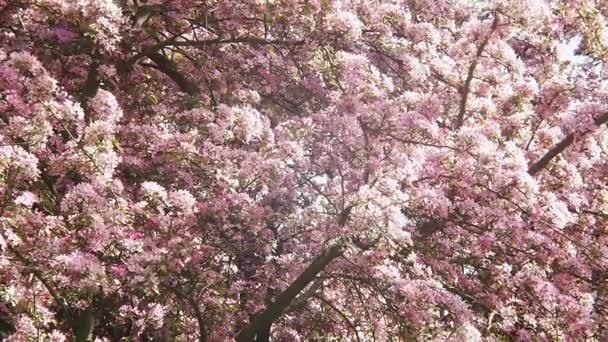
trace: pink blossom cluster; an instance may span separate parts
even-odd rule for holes
[[[608,131],[607,8],[601,1],[499,0],[495,1],[439,0],[232,1],[0,0],[0,340],[12,341],[484,341],[605,341],[608,337]]]

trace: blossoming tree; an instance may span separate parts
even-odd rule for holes
[[[598,340],[608,339],[608,133],[608,99],[606,5],[600,0],[391,0],[240,0],[0,0],[0,338],[12,341],[233,341]]]

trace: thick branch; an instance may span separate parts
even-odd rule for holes
[[[7,243],[6,247],[7,247],[9,251],[15,255],[25,266],[29,268],[31,273],[42,283],[53,299],[56,304],[65,312],[69,313],[70,310],[66,303],[63,299],[57,292],[54,288],[46,279],[43,275],[42,272],[35,268],[31,262],[16,249]],[[3,233],[3,237],[7,242],[8,240]]]
[[[176,83],[179,87],[181,91],[195,97],[200,94],[200,90],[196,84],[181,74],[172,61],[165,56],[157,52],[151,52],[147,54],[147,57],[157,64],[158,68]]]
[[[468,97],[470,90],[470,86],[473,79],[475,70],[478,64],[482,54],[488,43],[493,33],[496,29],[499,23],[499,17],[496,12],[491,28],[491,30],[486,37],[478,47],[476,54],[468,70],[467,77],[464,83],[459,90],[461,97],[459,107],[459,112],[455,128],[457,129],[461,127],[464,121],[464,117],[466,112],[466,108]]]
[[[539,160],[534,163],[529,167],[528,172],[530,175],[534,175],[541,171],[551,160],[563,151],[567,147],[573,143],[574,139],[574,134],[569,134],[566,138],[561,141],[545,153]]]
[[[83,100],[87,101],[87,99],[95,96],[99,88],[98,69],[98,62],[93,62],[90,66],[88,72],[87,77],[82,93]]]
[[[245,37],[226,39],[195,40],[189,41],[177,41],[178,36],[158,43],[144,50],[130,59],[128,64],[135,63],[140,58],[144,56],[148,56],[151,54],[159,51],[166,47],[198,47],[198,48],[215,45],[238,43],[266,45],[300,45],[304,44],[304,41],[269,40],[252,37]]]
[[[301,45],[305,42],[303,41],[271,40],[262,39],[253,37],[240,37],[242,38],[224,39],[219,39],[196,41],[181,41],[171,42],[165,45],[161,44],[161,48],[165,46],[183,46],[204,47],[210,45],[224,44],[237,43],[243,43],[265,45]]]
[[[278,44],[303,45],[304,41],[269,40],[252,37],[239,37],[241,38],[204,40],[186,41],[178,41],[171,39],[157,44],[143,51],[129,60],[129,65],[133,63],[143,56],[146,56],[156,63],[159,69],[174,81],[182,91],[192,96],[198,96],[200,89],[198,85],[179,72],[174,63],[158,51],[166,47],[204,47],[214,45],[237,43],[241,43],[267,45]]]
[[[306,301],[316,293],[323,284],[324,278],[318,278],[303,294],[299,295],[285,311],[287,313],[295,311],[299,309],[305,305]]]
[[[69,312],[69,309],[65,302],[57,292],[45,278],[39,270],[35,268],[32,262],[26,257],[17,249],[10,244],[9,239],[5,234],[5,222],[1,221],[0,222],[2,225],[2,230],[0,230],[0,237],[6,241],[6,247],[9,251],[15,255],[17,259],[23,263],[26,267],[30,269],[32,274],[42,283],[49,293],[57,305],[65,312]],[[9,197],[11,192],[10,188],[6,190],[4,202],[6,202]],[[4,212],[6,206],[2,205],[0,208],[0,217]]]
[[[182,292],[179,288],[175,288],[170,286],[167,287],[174,292],[177,296],[179,298],[186,301],[192,308],[194,312],[198,325],[199,331],[199,342],[207,342],[207,333],[205,327],[204,317],[202,312],[199,306],[193,298],[189,296]]]
[[[91,307],[89,307],[80,313],[73,323],[73,328],[75,336],[75,342],[93,342],[94,315]]]
[[[82,95],[81,101],[84,106],[85,110],[85,123],[88,125],[91,121],[91,109],[88,104],[88,100],[96,95],[99,89],[100,84],[98,72],[98,62],[93,62],[90,66],[84,86],[82,90],[81,97]]]
[[[274,302],[268,305],[266,309],[259,314],[245,327],[240,331],[236,337],[236,342],[249,342],[254,341],[255,335],[258,331],[272,324],[294,300],[298,294],[312,282],[319,273],[323,271],[326,266],[332,261],[343,254],[344,250],[344,245],[339,243],[332,246],[317,257],[313,261],[297,278],[294,282],[289,285],[286,289],[277,296]]]
[[[553,158],[554,158],[563,151],[574,142],[575,135],[576,134],[572,133],[558,143],[544,154],[539,160],[535,162],[529,167],[528,172],[531,175],[535,175],[545,168]],[[594,123],[598,126],[608,122],[608,113],[606,113],[594,119]],[[586,131],[580,134],[583,135],[589,133],[589,131]]]

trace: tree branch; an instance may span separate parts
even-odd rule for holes
[[[236,342],[249,342],[253,341],[258,330],[262,329],[271,325],[293,301],[299,293],[311,283],[319,273],[323,271],[326,266],[332,261],[343,254],[345,245],[342,243],[337,243],[329,248],[320,255],[316,257],[310,265],[282,292],[276,297],[275,301],[270,304],[236,335]]]
[[[495,13],[493,22],[491,26],[491,30],[486,37],[478,47],[476,54],[468,70],[467,77],[464,84],[460,87],[459,91],[461,96],[459,107],[459,112],[455,128],[458,129],[461,127],[464,121],[464,117],[466,112],[466,106],[470,90],[470,86],[473,79],[475,70],[478,64],[482,54],[488,43],[493,33],[496,29],[499,23],[499,18],[498,13]]]
[[[286,45],[300,45],[304,44],[304,41],[271,40],[264,39],[252,37],[239,37],[241,38],[223,39],[219,39],[196,41],[181,41],[171,42],[165,45],[160,43],[160,48],[167,46],[183,46],[204,47],[210,45],[224,44],[237,43],[243,43],[265,45],[279,44]]]
[[[205,324],[203,312],[201,311],[199,306],[194,299],[190,296],[185,294],[178,288],[167,285],[168,288],[175,293],[178,298],[187,302],[191,307],[194,312],[198,324],[199,332],[199,342],[207,342],[207,333],[205,328]]]
[[[317,278],[317,279],[306,291],[306,292],[298,296],[290,305],[284,312],[287,313],[295,311],[301,308],[305,304],[308,299],[314,295],[323,284],[325,278]]]
[[[214,45],[237,43],[243,43],[265,45],[279,44],[286,45],[286,44],[293,45],[303,45],[305,41],[301,40],[297,41],[275,40],[270,40],[252,37],[245,37],[226,39],[195,40],[191,41],[177,41],[175,36],[174,38],[160,42],[146,49],[129,59],[128,65],[134,63],[140,58],[144,56],[148,56],[166,47],[204,47]]]
[[[99,88],[98,69],[99,64],[95,61],[90,64],[88,72],[84,87],[81,94],[84,101],[85,100],[95,96]]]
[[[72,323],[72,327],[74,331],[75,337],[75,342],[93,342],[93,335],[94,323],[95,319],[92,307],[90,306],[80,313]]]
[[[81,97],[81,101],[85,110],[85,116],[84,118],[87,125],[91,122],[91,109],[88,103],[88,100],[96,95],[99,89],[100,84],[98,72],[98,66],[99,66],[97,62],[92,62],[89,68],[86,81],[82,90]]]
[[[6,246],[8,250],[16,256],[25,266],[29,268],[31,273],[40,281],[49,293],[55,302],[64,312],[69,313],[71,310],[66,304],[65,300],[60,296],[54,288],[45,278],[41,272],[33,266],[31,262],[22,254],[16,249],[7,243]],[[3,233],[2,236],[6,241],[8,241],[6,237]]]
[[[530,175],[534,176],[546,167],[552,159],[562,152],[569,146],[573,143],[576,135],[572,133],[558,143],[544,154],[539,160],[535,162],[529,167],[528,172]],[[600,126],[608,121],[608,113],[605,113],[594,119],[595,126]],[[581,135],[585,135],[591,131],[586,131],[581,133]]]
[[[154,51],[155,52],[149,52],[146,56],[156,63],[159,69],[175,82],[179,86],[180,90],[189,95],[195,97],[199,95],[200,91],[199,87],[195,83],[184,76],[179,71],[173,62],[163,55],[158,52]]]

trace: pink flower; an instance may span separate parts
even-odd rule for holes
[[[104,273],[104,268],[101,264],[99,260],[94,255],[77,251],[67,255],[61,255],[56,258],[57,261],[65,266],[68,271],[82,274],[83,273],[87,273],[93,276],[98,275]]]
[[[0,146],[0,174],[3,174],[6,178],[8,172],[10,172],[16,177],[20,179],[36,179],[39,175],[40,172],[37,165],[39,160],[32,154],[28,152],[19,146]]]
[[[351,38],[356,39],[361,36],[363,27],[363,23],[359,19],[355,13],[350,12],[346,10],[340,10],[331,15],[329,20],[330,24],[334,30],[338,31],[343,32]]]
[[[123,113],[116,99],[113,94],[107,91],[100,89],[95,96],[90,100],[90,104],[92,108],[96,111],[99,116],[97,119],[107,121],[111,123],[115,122],[122,117]]]
[[[53,32],[59,41],[64,42],[68,42],[72,41],[78,37],[79,36],[75,33],[69,30],[62,28],[56,28]]]
[[[178,191],[173,191],[169,193],[168,198],[168,202],[177,209],[186,213],[191,213],[196,203],[196,200],[192,194],[186,190],[176,190]]]

